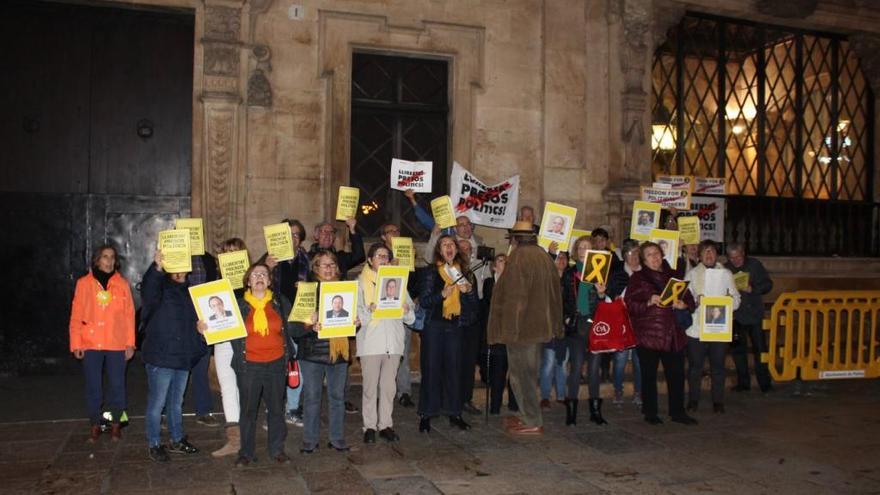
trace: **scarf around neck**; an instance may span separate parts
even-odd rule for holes
[[[367,263],[363,269],[360,278],[362,282],[363,293],[365,306],[369,308],[371,304],[376,302],[375,293],[376,295],[376,287],[378,275],[376,271],[371,268]]]
[[[250,290],[245,291],[244,299],[253,307],[253,315],[254,329],[257,334],[264,337],[268,336],[268,321],[265,309],[266,305],[272,301],[273,292],[267,288],[263,297],[258,299]]]

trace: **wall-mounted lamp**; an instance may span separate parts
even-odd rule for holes
[[[152,137],[154,132],[154,125],[149,119],[143,119],[138,121],[136,130],[139,137],[143,139],[148,139]]]

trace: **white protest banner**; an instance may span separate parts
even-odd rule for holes
[[[678,212],[680,216],[698,216],[700,220],[700,235],[702,241],[708,239],[720,243],[724,243],[724,225],[726,202],[725,198],[715,197],[707,197],[693,196],[691,203],[691,209]]]
[[[450,184],[450,194],[456,216],[465,215],[474,224],[498,228],[511,228],[515,222],[517,214],[519,185],[519,174],[499,183],[488,187],[458,163],[454,161]]]
[[[689,190],[685,189],[674,189],[670,187],[664,188],[647,187],[641,186],[641,200],[648,202],[661,204],[665,208],[690,209],[691,197]]]
[[[696,177],[694,193],[699,194],[726,195],[726,179],[722,177]]]
[[[687,175],[659,175],[655,180],[659,183],[671,184],[669,185],[674,189],[686,189],[693,192],[694,182],[694,177]]]
[[[392,189],[404,191],[410,189],[417,193],[428,193],[432,192],[432,161],[413,162],[399,159],[392,159],[390,183]]]

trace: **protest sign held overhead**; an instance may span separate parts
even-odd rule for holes
[[[702,177],[696,177],[695,184],[694,193],[698,194],[721,195],[726,195],[726,179],[722,177],[717,178],[709,177],[710,178]]]
[[[656,182],[670,185],[672,189],[676,189],[687,190],[693,193],[694,185],[694,177],[689,175],[662,175],[656,177]]]
[[[691,196],[689,190],[685,189],[676,189],[671,187],[667,188],[657,187],[647,187],[641,186],[641,200],[662,205],[665,208],[673,207],[679,209],[690,209]]]
[[[413,162],[397,159],[392,159],[390,183],[392,189],[404,191],[410,189],[417,193],[428,193],[432,192],[432,173],[433,163],[428,161]]]
[[[264,235],[268,254],[275,257],[277,261],[283,261],[293,259],[295,255],[289,225],[287,222],[277,224],[269,225],[263,227]]]
[[[410,271],[414,271],[415,267],[415,253],[413,245],[412,238],[406,237],[392,237],[392,248],[393,256],[398,262],[398,266],[405,267]]]
[[[191,237],[188,229],[177,229],[175,230],[167,230],[159,232],[158,243],[158,247],[163,256],[162,267],[165,272],[170,273],[182,273],[192,271],[191,248],[190,243]]]
[[[456,217],[450,196],[446,195],[433,199],[431,203],[432,214],[437,225],[441,228],[448,228],[456,225]]]
[[[473,224],[499,228],[511,228],[516,220],[518,204],[519,180],[519,174],[489,187],[458,163],[454,162],[450,183],[450,194],[455,210],[455,217],[465,215]]]
[[[679,216],[677,219],[678,228],[681,243],[685,245],[690,244],[699,244],[700,240],[700,225],[699,218],[695,216]]]
[[[631,222],[631,230],[630,237],[637,240],[644,241],[649,239],[651,231],[658,227],[662,208],[660,204],[642,201],[634,201]]]
[[[538,244],[545,249],[553,242],[558,243],[558,250],[567,251],[569,247],[569,241],[575,218],[577,213],[577,209],[569,206],[546,201],[538,238]]]
[[[359,201],[359,189],[354,187],[340,186],[339,188],[336,215],[336,220],[347,220],[347,219],[356,217]]]
[[[249,255],[247,250],[240,250],[226,253],[220,253],[218,256],[218,263],[222,278],[229,280],[233,289],[239,289],[244,288],[244,276],[250,265]]]
[[[175,229],[187,229],[190,233],[190,238],[191,256],[200,256],[205,254],[204,233],[202,218],[181,218],[176,220],[175,225]]]

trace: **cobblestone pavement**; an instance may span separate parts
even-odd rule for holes
[[[707,398],[697,414],[699,426],[684,426],[667,422],[660,426],[647,425],[630,402],[618,407],[606,401],[604,412],[609,425],[600,427],[590,423],[583,412],[576,427],[564,427],[564,407],[555,403],[546,415],[546,435],[535,438],[513,438],[504,433],[500,417],[469,416],[474,428],[467,433],[450,428],[445,418],[434,420],[431,434],[419,434],[415,410],[397,407],[394,414],[400,443],[361,444],[360,415],[346,415],[346,437],[353,451],[341,453],[325,448],[327,425],[322,419],[322,448],[311,456],[298,453],[302,429],[288,426],[287,450],[294,463],[275,467],[265,459],[265,433],[260,429],[258,439],[259,462],[245,469],[233,468],[233,458],[213,459],[208,453],[224,444],[223,429],[197,425],[191,415],[184,420],[189,439],[203,451],[195,456],[174,456],[171,462],[161,465],[148,461],[141,418],[134,417],[121,442],[113,445],[105,434],[95,446],[86,443],[88,422],[79,419],[43,420],[46,416],[64,417],[81,406],[63,405],[63,401],[81,401],[79,377],[50,379],[1,379],[0,396],[3,404],[0,427],[0,493],[43,494],[88,493],[161,494],[292,494],[305,493],[496,494],[655,493],[688,494],[880,493],[880,380],[844,381],[805,385],[781,384],[766,397],[758,392],[727,393],[727,414],[713,414]],[[130,397],[144,394],[137,377],[130,379]],[[611,395],[609,385],[603,385],[603,395]],[[482,387],[475,394],[478,400],[485,396]],[[33,418],[17,422],[16,415]]]

